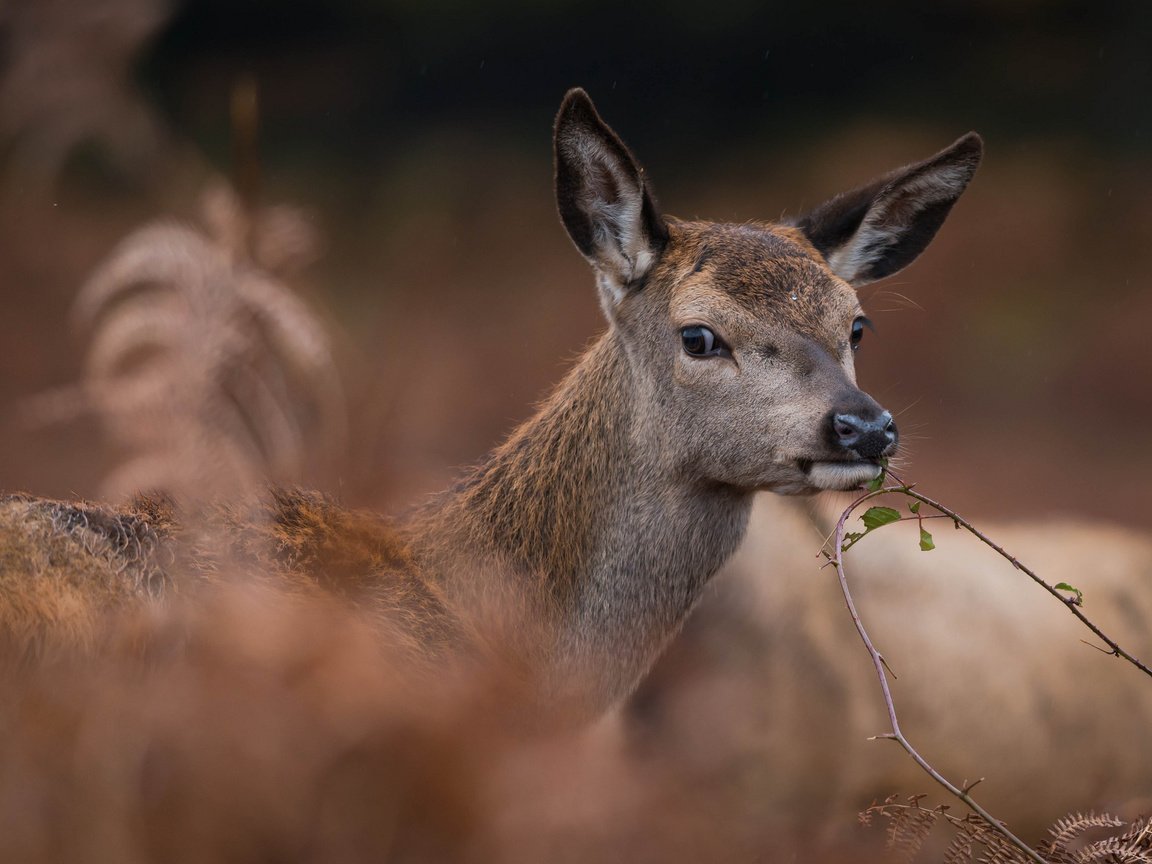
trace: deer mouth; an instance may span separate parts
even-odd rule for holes
[[[831,491],[845,491],[854,489],[879,477],[883,468],[877,463],[865,460],[841,461],[811,461],[803,460],[800,466],[813,486],[819,489]]]

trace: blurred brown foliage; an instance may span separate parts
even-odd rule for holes
[[[646,861],[757,860],[784,842],[779,830],[750,810],[731,810],[735,790],[722,798],[691,783],[691,778],[630,759],[612,728],[543,735],[518,725],[512,692],[495,708],[488,677],[461,678],[451,667],[419,689],[395,684],[403,675],[379,640],[378,625],[334,604],[249,589],[225,588],[157,610],[134,609],[108,620],[108,638],[94,652],[32,667],[2,667],[6,697],[0,710],[0,853],[4,860],[94,862],[435,861],[511,862],[613,860]]]

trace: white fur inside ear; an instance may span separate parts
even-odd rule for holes
[[[643,226],[644,193],[642,184],[631,165],[622,164],[616,155],[591,136],[581,136],[569,142],[569,152],[579,163],[583,184],[579,197],[579,205],[587,215],[593,227],[593,251],[590,259],[598,273],[602,291],[616,302],[623,298],[624,287],[645,275],[654,261],[650,240]]]
[[[935,204],[956,198],[971,176],[971,169],[958,165],[944,165],[908,180],[878,196],[857,230],[848,241],[827,256],[828,264],[834,273],[853,285],[860,285],[872,280],[864,278],[870,267],[883,257],[886,251],[897,244],[921,211]]]

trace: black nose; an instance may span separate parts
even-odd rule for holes
[[[875,459],[892,452],[895,448],[898,437],[897,430],[891,415],[887,410],[875,416],[862,416],[848,413],[834,414],[832,418],[832,429],[835,440],[844,448],[853,451],[860,459]]]

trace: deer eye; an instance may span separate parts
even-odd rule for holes
[[[859,316],[853,322],[850,337],[850,346],[853,351],[856,351],[863,337],[865,327],[866,328],[875,330],[872,323],[867,317]]]
[[[682,343],[686,353],[695,357],[732,356],[730,351],[723,341],[712,332],[709,328],[697,325],[683,328],[681,332]]]

